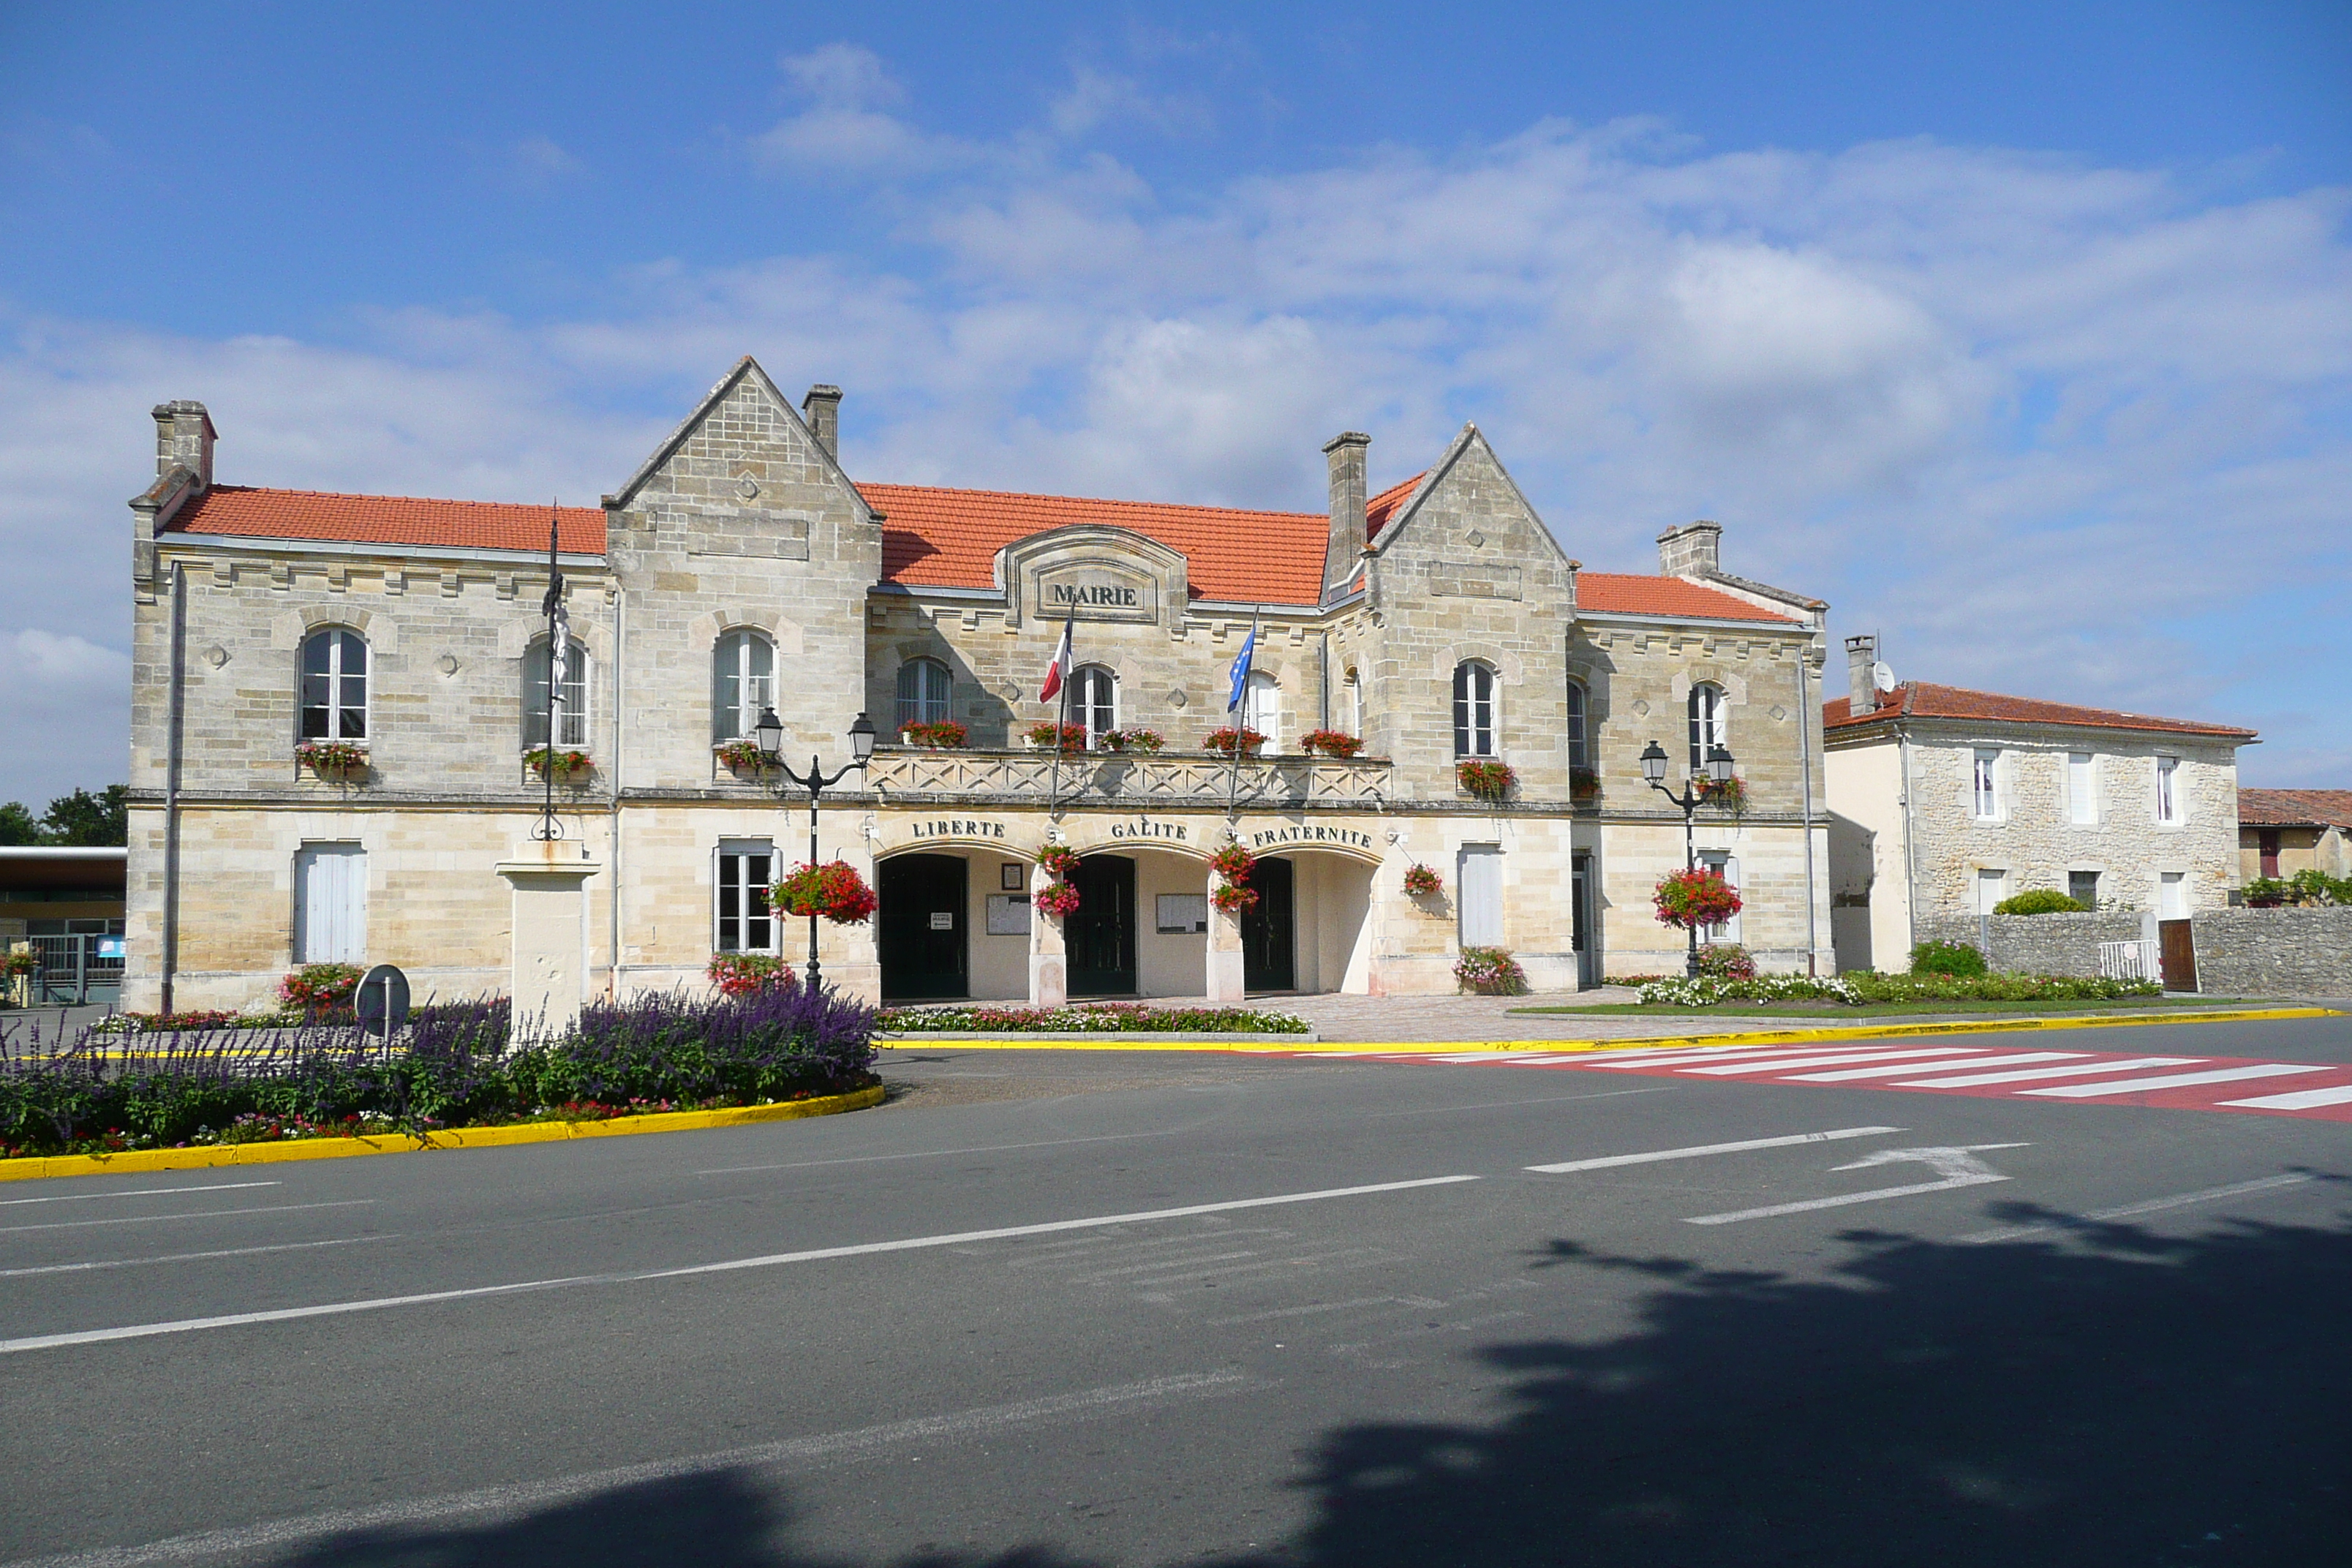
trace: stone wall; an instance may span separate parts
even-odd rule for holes
[[[2352,997],[2352,908],[2319,908],[2239,909],[2200,912],[2192,918],[2200,991],[2217,995]]]
[[[1981,926],[1976,919],[1937,918],[1920,921],[1920,940],[1958,942],[1985,949],[1989,931],[1988,966],[2000,972],[2087,977],[2099,975],[2098,949],[2101,942],[2142,941],[2145,921],[2137,912],[2109,911],[2090,913],[1986,917]],[[1891,973],[1907,967],[1908,953],[1886,953],[1878,967]]]

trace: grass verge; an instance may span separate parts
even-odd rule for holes
[[[1873,1018],[1885,1016],[1936,1016],[1969,1014],[2028,1016],[2069,1013],[2114,1013],[2182,1008],[2221,1008],[2260,1005],[2236,999],[2186,995],[2113,999],[2053,999],[2036,1001],[1946,999],[1852,1005],[1814,1001],[1764,1003],[1729,1001],[1710,1005],[1685,1006],[1662,1004],[1610,1004],[1508,1008],[1512,1014],[1620,1016]]]

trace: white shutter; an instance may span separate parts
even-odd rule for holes
[[[363,847],[353,845],[319,845],[303,847],[298,859],[297,963],[362,963],[365,952],[365,908],[366,869]]]
[[[2071,821],[2077,826],[2095,826],[2097,821],[2095,763],[2091,753],[2070,753],[2067,764]]]
[[[1466,846],[1460,852],[1457,879],[1460,894],[1460,941],[1463,947],[1504,946],[1501,853],[1496,846]]]

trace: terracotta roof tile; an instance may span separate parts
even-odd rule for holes
[[[2242,788],[2239,792],[2239,815],[2242,825],[2283,826],[2329,826],[2352,828],[2352,790],[2270,789]]]
[[[190,532],[246,537],[347,541],[354,542],[541,552],[547,545],[549,509],[544,505],[355,495],[216,485],[175,516],[165,532]],[[605,552],[604,516],[600,509],[559,508],[559,543],[565,552],[601,555]]]
[[[1370,498],[1367,503],[1367,540],[1376,538],[1381,529],[1410,497],[1425,476],[1424,470]]]
[[[1325,514],[1267,511],[870,483],[859,484],[869,503],[884,512],[884,581],[911,586],[992,588],[993,554],[1008,543],[1041,531],[1086,524],[1114,527],[1142,534],[1183,553],[1189,559],[1193,593],[1207,599],[1313,606],[1319,604],[1328,524]]]
[[[1798,625],[1796,618],[1767,610],[1736,595],[1675,577],[1612,574],[1586,571],[1577,574],[1577,598],[1580,611],[1756,622],[1778,625]]]
[[[1823,725],[1829,730],[1904,717],[2035,723],[2252,739],[2257,731],[2238,727],[2171,719],[2002,695],[1917,681],[1900,684],[1876,710],[1855,716],[1851,710],[1851,698],[1836,698],[1823,704]]]

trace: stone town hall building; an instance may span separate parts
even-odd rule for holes
[[[1474,426],[1412,479],[1369,494],[1364,436],[1330,442],[1328,516],[853,482],[837,454],[838,389],[815,386],[796,409],[747,357],[601,505],[557,515],[572,641],[557,743],[593,760],[556,793],[566,841],[594,864],[578,941],[591,994],[698,984],[715,950],[801,951],[805,926],[768,915],[763,887],[804,855],[805,795],[776,796],[718,755],[773,706],[792,760],[848,761],[845,732],[862,710],[885,734],[870,767],[825,793],[823,853],[857,865],[882,896],[875,922],[823,931],[829,975],[882,997],[1217,994],[1253,992],[1448,993],[1465,944],[1512,949],[1539,990],[1679,969],[1679,937],[1654,921],[1651,889],[1685,858],[1682,816],[1643,783],[1637,756],[1652,740],[1669,748],[1676,783],[1701,745],[1727,743],[1748,791],[1744,816],[1701,810],[1697,845],[1745,893],[1734,936],[1773,969],[1829,960],[1819,720],[1823,605],[1721,573],[1713,522],[1667,531],[1659,576],[1585,573],[1563,552]],[[157,479],[133,502],[135,631],[127,1007],[248,1006],[301,961],[391,961],[445,997],[505,986],[513,894],[493,869],[534,826],[542,787],[523,755],[546,742],[546,508],[215,485],[214,425],[199,403],[159,405]],[[1037,689],[1075,597],[1074,722],[1163,734],[1160,754],[1094,751],[1057,765],[1023,732],[1053,714]],[[1257,616],[1261,625],[1248,713],[1269,744],[1234,774],[1201,741],[1226,721],[1228,667]],[[1208,909],[1209,857],[1234,834],[1261,857],[1259,910],[1237,921]],[[1055,840],[1084,855],[1082,908],[1064,924],[1029,915],[1038,853]],[[1505,761],[1517,782],[1501,804],[1472,797],[1457,781],[1462,758]],[[969,747],[940,752],[898,744],[899,724],[944,717],[969,726]],[[324,779],[296,758],[306,738],[364,748],[355,776]],[[1322,727],[1365,740],[1353,760],[1302,755],[1299,736]],[[1441,894],[1409,897],[1402,879],[1416,862],[1440,872]]]

